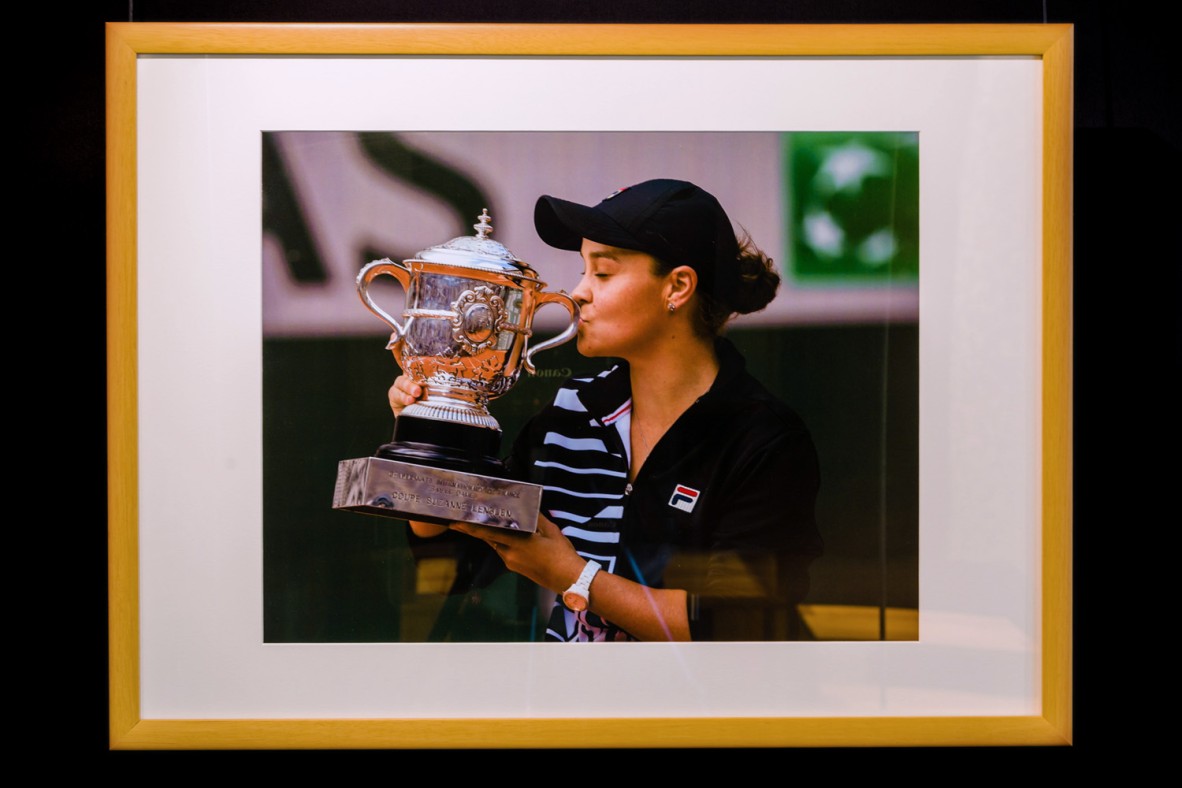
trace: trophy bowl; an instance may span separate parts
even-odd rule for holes
[[[399,264],[386,259],[372,262],[361,270],[356,281],[364,305],[391,327],[394,333],[388,348],[393,350],[404,373],[423,388],[423,398],[403,411],[403,416],[500,429],[486,407],[489,400],[506,393],[516,382],[523,368],[534,374],[533,355],[567,342],[577,331],[579,307],[566,293],[545,292],[536,272],[489,236],[493,229],[486,209],[475,224],[476,235],[457,238],[426,250]],[[549,340],[529,348],[534,316],[541,305],[558,302],[570,312],[570,322],[564,331]],[[395,277],[407,292],[402,324],[379,307],[368,292],[370,284],[381,274]]]
[[[393,330],[389,346],[404,374],[421,386],[423,395],[397,417],[392,441],[377,448],[377,460],[417,466],[409,472],[404,468],[383,468],[387,480],[403,479],[409,486],[380,490],[372,484],[360,460],[339,472],[336,508],[357,508],[374,513],[410,516],[443,521],[449,519],[435,511],[416,511],[415,502],[427,497],[413,482],[428,483],[434,491],[457,481],[450,473],[480,476],[481,480],[462,479],[463,487],[488,493],[505,472],[499,457],[501,428],[488,409],[489,401],[508,392],[524,371],[535,374],[534,355],[567,342],[578,332],[579,307],[565,292],[546,292],[535,271],[492,238],[491,218],[486,208],[473,226],[476,232],[427,249],[400,263],[385,259],[370,262],[358,273],[357,286],[363,304]],[[531,346],[532,324],[538,309],[554,302],[568,310],[570,321],[563,331],[549,340]],[[393,276],[406,292],[401,321],[387,314],[368,292],[376,277]],[[528,507],[508,518],[518,524],[503,527],[534,528],[517,521],[528,518]],[[342,477],[353,479],[345,486],[366,487],[365,492],[341,493]],[[507,507],[477,506],[484,518],[468,520],[488,524],[487,510],[500,511]],[[536,486],[503,481],[510,486],[508,495]],[[340,505],[342,497],[355,505]],[[466,510],[452,502],[451,508]]]

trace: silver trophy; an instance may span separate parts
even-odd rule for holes
[[[400,264],[385,258],[366,265],[356,279],[362,303],[394,330],[390,344],[404,373],[422,387],[423,396],[398,416],[392,441],[379,447],[374,456],[340,461],[333,508],[434,522],[462,521],[533,532],[540,505],[541,486],[506,479],[499,454],[502,431],[486,405],[510,390],[523,371],[534,374],[533,356],[570,340],[577,331],[579,306],[565,293],[547,292],[534,271],[493,238],[491,220],[486,209],[475,224],[476,235],[456,238],[423,251]],[[531,347],[532,322],[539,307],[556,302],[568,310],[571,321],[559,335]],[[395,277],[407,293],[401,323],[375,303],[368,290],[376,277],[384,275]]]

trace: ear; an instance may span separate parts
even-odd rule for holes
[[[666,288],[665,297],[667,302],[677,308],[684,307],[690,300],[696,291],[698,280],[697,272],[688,265],[683,265],[673,268],[666,276]]]

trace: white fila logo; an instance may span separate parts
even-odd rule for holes
[[[688,512],[692,512],[700,494],[698,490],[680,484],[676,487],[667,505]]]

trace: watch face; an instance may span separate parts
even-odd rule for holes
[[[563,594],[562,600],[564,605],[569,609],[575,612],[581,612],[586,609],[588,601],[587,598],[571,591],[568,591]]]

